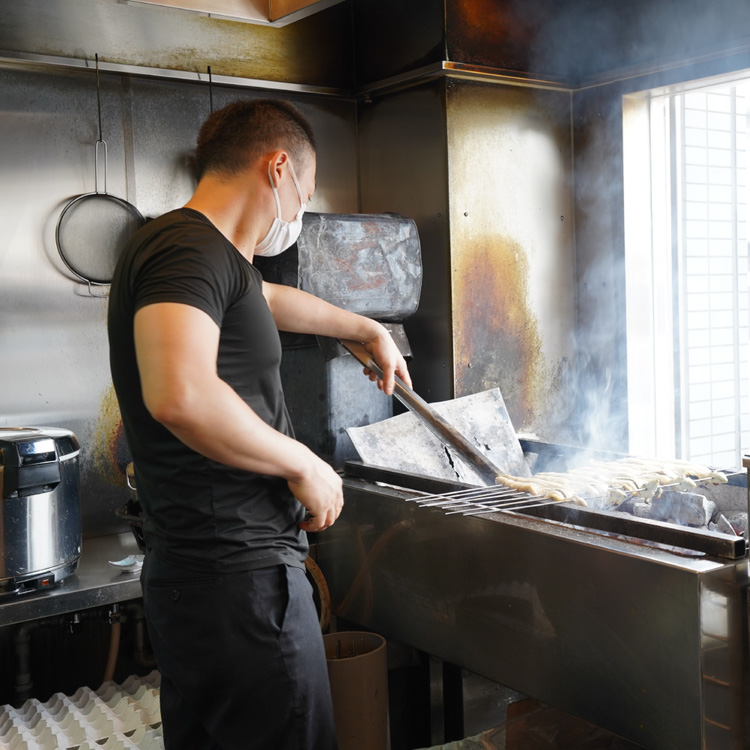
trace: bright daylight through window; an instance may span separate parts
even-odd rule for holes
[[[702,81],[676,89],[650,91],[624,97],[625,248],[630,449],[633,453],[685,458],[719,467],[741,467],[742,454],[750,452],[750,369],[748,365],[748,155],[750,72],[743,79]]]

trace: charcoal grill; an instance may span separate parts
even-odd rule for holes
[[[338,615],[575,715],[653,750],[745,748],[748,744],[748,562],[745,538],[617,515],[540,498],[512,490],[494,493],[442,480],[349,461],[345,466],[345,504],[342,516],[319,543],[319,556]]]
[[[336,524],[316,539],[316,560],[325,575],[336,615],[596,724],[652,750],[737,750],[750,746],[748,687],[748,558],[745,538],[608,513],[509,491],[493,498],[472,496],[465,484],[350,461],[353,447],[344,440],[345,429],[389,418],[390,402],[370,403],[368,393],[383,395],[363,382],[360,365],[351,357],[332,357],[324,340],[304,342],[285,341],[284,385],[292,414],[309,414],[311,403],[322,406],[309,422],[296,425],[300,439],[344,471],[345,508]],[[419,242],[413,223],[394,215],[307,217],[297,254],[282,254],[282,264],[264,269],[268,279],[305,288],[337,304],[387,322],[408,348],[401,324],[417,307],[421,277]],[[574,458],[566,447],[520,441],[526,455],[536,455],[535,471],[566,469],[545,464]],[[360,267],[348,258],[352,252],[370,261],[367,280],[340,270]]]

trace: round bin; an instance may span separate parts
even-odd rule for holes
[[[389,747],[388,730],[388,693],[386,640],[381,636],[370,632],[346,631],[323,635],[332,697],[337,738],[340,750],[385,750]]]

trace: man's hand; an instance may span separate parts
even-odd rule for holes
[[[293,494],[310,513],[310,517],[299,525],[302,529],[309,532],[321,531],[332,526],[340,514],[343,506],[343,493],[341,477],[325,462],[315,456],[309,469],[305,474],[303,478],[297,481],[288,480],[288,485]]]
[[[406,362],[392,338],[385,328],[381,327],[381,331],[374,337],[363,344],[383,373],[382,379],[374,372],[365,367],[364,372],[373,382],[377,381],[378,388],[388,395],[393,395],[395,383],[394,375],[398,375],[410,388],[412,384]]]

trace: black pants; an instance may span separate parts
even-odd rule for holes
[[[167,565],[150,552],[146,557],[142,577],[144,605],[152,645],[161,675],[161,710],[166,750],[336,750],[336,741],[324,648],[310,585],[302,569],[283,565],[231,575],[204,575]]]

